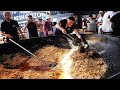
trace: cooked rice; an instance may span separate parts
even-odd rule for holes
[[[74,53],[71,57],[73,61],[73,63],[71,67],[71,76],[75,79],[100,79],[103,75],[104,77],[104,75],[107,70],[107,65],[102,58],[96,58],[94,59],[89,57],[85,54],[79,54],[77,50],[75,53],[74,51]]]
[[[70,49],[66,49],[60,48],[53,46],[46,46],[40,49],[34,54],[46,61],[47,64],[51,64],[52,62],[56,62],[59,64],[56,67],[50,68],[49,69],[45,67],[44,63],[43,63],[39,60],[35,59],[37,58],[31,57],[29,60],[28,57],[23,56],[19,53],[15,54],[13,58],[8,58],[4,61],[5,65],[7,62],[7,64],[15,66],[16,65],[21,65],[20,68],[12,69],[7,69],[3,67],[5,66],[1,64],[0,67],[0,79],[61,79],[60,76],[62,77],[63,73],[63,69],[60,63],[60,62],[66,53],[70,51]],[[91,58],[86,54],[85,53],[81,54],[77,51],[76,51],[71,55],[70,60],[74,61],[73,62],[72,65],[70,69],[71,72],[70,73],[73,79],[100,79],[105,73],[107,69],[107,65],[102,58],[97,58],[95,59]],[[20,64],[25,63],[25,65],[23,66]],[[45,69],[40,69],[43,68]],[[28,62],[27,60],[28,58]]]

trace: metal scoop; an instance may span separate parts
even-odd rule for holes
[[[80,42],[77,41],[71,36],[69,34],[65,34],[67,37],[73,41],[73,45],[77,46],[81,46],[80,51],[80,53],[84,53],[87,49],[84,48],[83,44],[79,41]]]
[[[73,45],[78,46],[80,44],[77,42],[76,41],[73,37],[68,34],[65,34],[65,36],[69,38],[71,40],[72,40]]]
[[[46,62],[39,57],[34,54],[26,49],[22,46],[13,40],[11,39],[9,39],[9,40],[24,50],[33,56],[37,59],[39,60],[47,66],[51,67],[55,67],[58,63],[54,62],[48,65]]]

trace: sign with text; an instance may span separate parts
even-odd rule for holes
[[[49,12],[50,11],[14,11],[12,12],[13,18],[14,20],[18,21],[19,25],[22,27],[23,27],[27,20],[27,17],[30,15],[32,15],[33,19],[37,20],[39,18],[43,18],[41,19],[45,20],[47,15]]]

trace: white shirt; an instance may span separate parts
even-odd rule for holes
[[[112,27],[111,29],[111,24],[110,19],[111,18],[116,14],[117,14],[117,12],[109,11],[108,11],[104,14],[103,19],[102,28],[104,32],[113,32]],[[108,18],[109,16],[110,18]]]
[[[102,22],[103,21],[103,17],[99,17],[97,20],[97,22]]]
[[[96,24],[95,20],[89,20],[90,23],[87,23],[87,30],[90,31],[96,31]]]
[[[53,28],[54,34],[56,30],[56,26],[53,26]]]

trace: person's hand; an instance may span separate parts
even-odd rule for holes
[[[78,38],[74,38],[74,40],[76,43],[80,43],[81,41],[82,40]]]
[[[64,28],[62,31],[63,34],[67,34],[66,30]]]
[[[42,31],[40,28],[36,30],[39,32]]]
[[[21,35],[22,39],[25,40],[26,39],[25,35]]]
[[[13,38],[13,36],[9,34],[5,34],[5,36],[9,38]]]
[[[46,31],[48,31],[47,27],[45,30]]]
[[[78,36],[78,39],[80,39],[80,42],[83,42],[83,38],[82,40],[81,36]]]
[[[19,33],[19,37],[21,40],[25,40],[26,38],[24,34],[23,33]]]

